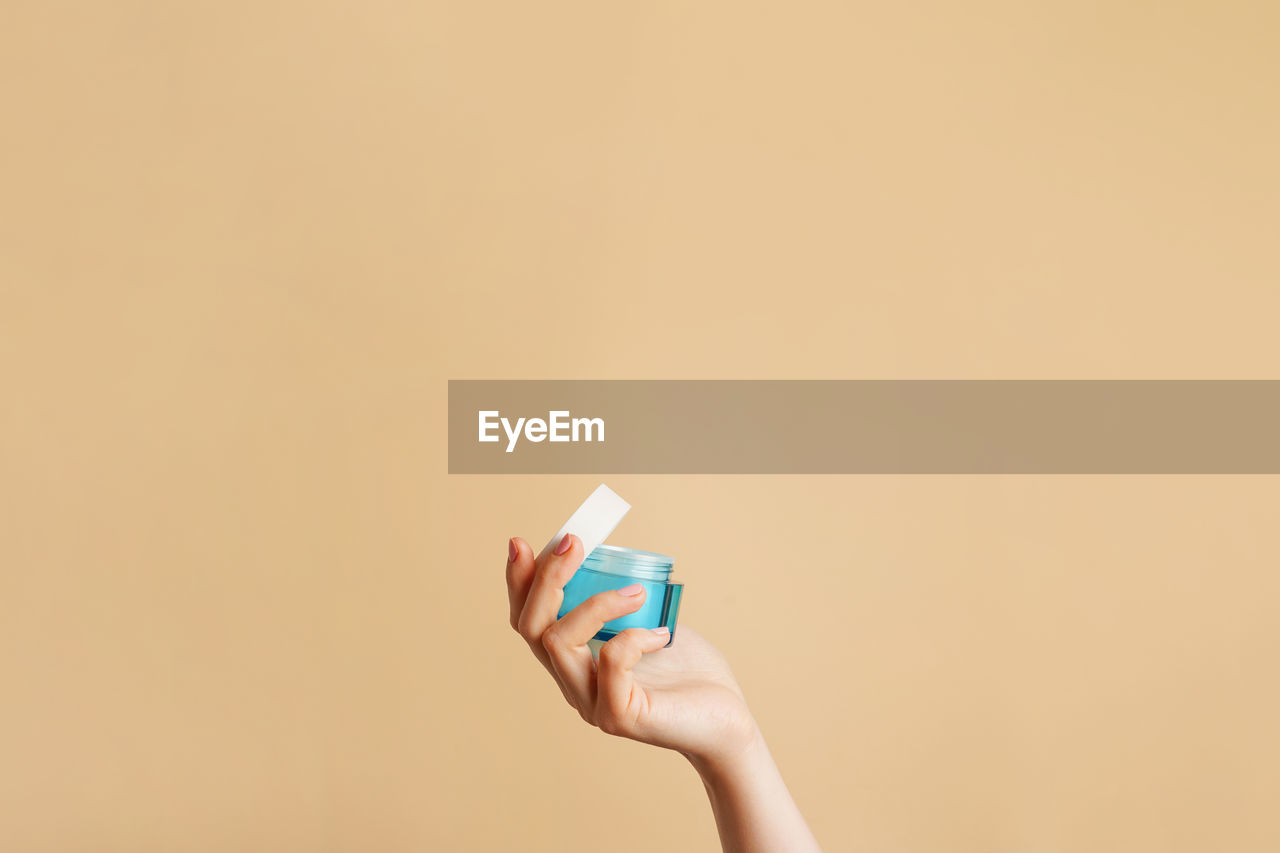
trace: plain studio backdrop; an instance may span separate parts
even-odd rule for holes
[[[0,40],[0,848],[16,851],[631,851],[716,849],[701,784],[677,756],[601,735],[582,724],[506,624],[502,569],[509,535],[540,544],[602,478],[636,507],[611,541],[672,554],[686,589],[683,616],[727,652],[799,802],[829,851],[1272,851],[1280,847],[1278,479],[1264,476],[451,477],[445,472],[447,378],[1280,378],[1278,11],[1275,3],[760,3],[50,2],[7,5]]]

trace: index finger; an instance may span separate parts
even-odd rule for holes
[[[518,536],[509,541],[509,557],[506,569],[506,578],[508,590],[511,628],[518,630],[518,623],[530,590],[534,578],[535,562],[531,546]]]
[[[554,623],[563,600],[563,589],[585,557],[579,537],[566,533],[558,550],[563,552],[549,554],[538,561],[531,586],[518,621],[517,629],[529,644],[537,657],[550,669],[550,661],[541,641],[543,633]]]

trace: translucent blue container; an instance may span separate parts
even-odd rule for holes
[[[561,617],[593,595],[603,591],[619,589],[638,582],[644,586],[646,598],[643,606],[636,612],[608,622],[594,637],[598,640],[606,641],[625,629],[667,627],[674,638],[683,585],[669,582],[674,560],[662,554],[608,545],[600,545],[591,552],[564,588],[564,599],[557,618]]]

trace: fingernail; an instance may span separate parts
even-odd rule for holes
[[[661,635],[666,635],[670,633],[669,628],[664,626],[660,627],[651,629],[654,634]]]
[[[519,549],[514,538],[509,540],[509,562],[514,562],[519,555]]]
[[[565,534],[554,551],[554,555],[563,555],[569,550],[572,544],[571,534]]]
[[[630,597],[638,595],[642,592],[644,588],[642,584],[636,583],[624,587],[617,590],[620,595]]]

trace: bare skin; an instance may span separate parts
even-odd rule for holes
[[[597,594],[557,620],[564,587],[584,558],[580,540],[568,534],[555,550],[539,562],[528,543],[517,537],[510,541],[506,572],[512,625],[555,680],[570,705],[589,723],[607,733],[678,751],[689,760],[704,782],[725,853],[810,853],[821,850],[786,787],[725,658],[709,641],[683,625],[672,643],[666,629],[627,629],[606,642],[595,660],[587,643],[607,622],[639,610],[646,597],[640,585]]]

